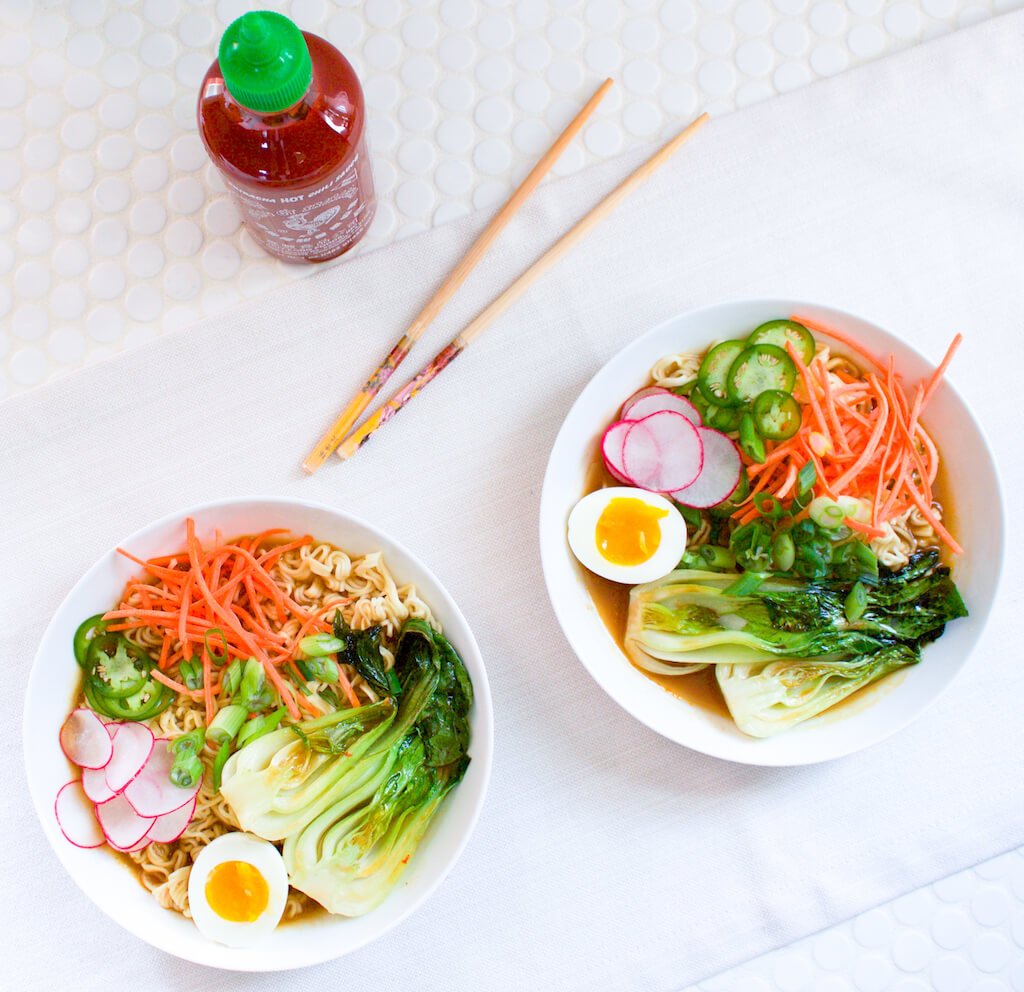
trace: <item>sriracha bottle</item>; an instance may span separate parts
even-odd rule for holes
[[[351,65],[338,50],[317,35],[303,32],[284,15],[263,11],[244,14],[228,27],[220,43],[219,55],[204,77],[197,106],[199,133],[211,158],[218,167],[254,239],[271,254],[287,261],[325,262],[353,247],[371,225],[376,203],[365,139],[365,105],[361,87]]]

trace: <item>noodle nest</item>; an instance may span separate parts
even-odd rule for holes
[[[357,631],[380,624],[383,634],[380,650],[387,668],[393,666],[393,655],[383,642],[393,643],[406,619],[417,618],[436,625],[430,610],[412,585],[398,586],[379,551],[356,557],[323,541],[285,551],[275,562],[270,572],[276,583],[298,604],[315,612],[327,612],[336,604],[346,622]],[[206,771],[193,818],[180,838],[171,844],[154,843],[127,855],[139,869],[141,882],[161,906],[190,917],[187,892],[190,868],[200,850],[221,834],[241,829],[226,802],[212,787],[213,748],[208,746],[202,757]],[[159,737],[176,737],[205,724],[203,703],[179,694],[174,703],[154,720],[152,728]],[[127,637],[156,657],[163,643],[163,633],[150,626],[124,632]],[[292,919],[316,905],[311,898],[290,888],[283,919]],[[355,692],[372,703],[378,697],[351,666],[342,665]],[[293,619],[281,625],[268,611],[271,628],[293,638],[299,633],[299,620]],[[121,603],[121,609],[140,605],[137,592]]]

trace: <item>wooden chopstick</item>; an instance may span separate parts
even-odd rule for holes
[[[336,448],[393,373],[404,360],[416,342],[463,283],[497,237],[513,218],[519,209],[540,183],[595,110],[613,83],[613,79],[607,78],[556,140],[490,222],[460,262],[438,289],[388,355],[309,453],[301,466],[308,473],[314,473]]]
[[[572,228],[486,308],[421,371],[338,446],[338,456],[348,459],[382,426],[391,419],[496,319],[506,311],[529,287],[614,210],[636,188],[644,182],[710,119],[705,112],[646,161]]]

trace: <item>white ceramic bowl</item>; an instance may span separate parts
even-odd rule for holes
[[[997,471],[983,433],[964,402],[947,381],[939,386],[923,418],[938,446],[954,489],[953,505],[956,536],[967,551],[953,571],[971,615],[950,625],[942,637],[924,649],[922,662],[867,693],[863,701],[812,720],[774,738],[756,740],[741,733],[729,719],[705,711],[667,692],[632,666],[605,627],[584,584],[582,570],[568,548],[565,520],[584,491],[585,475],[596,454],[601,434],[627,396],[648,382],[650,369],[660,357],[674,352],[703,351],[712,340],[742,336],[766,320],[798,313],[852,334],[876,352],[893,353],[906,382],[913,383],[934,369],[919,353],[872,322],[829,307],[782,299],[731,302],[699,309],[674,318],[634,340],[596,374],[571,408],[555,441],[546,472],[541,499],[540,538],[543,567],[549,595],[563,631],[583,664],[606,692],[633,716],[670,740],[711,755],[747,764],[794,765],[818,762],[849,754],[890,736],[913,720],[947,687],[965,663],[982,632],[993,601],[1002,564],[1005,524]]]
[[[101,910],[136,936],[173,955],[208,966],[247,971],[291,969],[338,958],[383,935],[416,910],[438,887],[457,860],[477,821],[490,775],[493,740],[493,715],[487,678],[479,648],[462,613],[434,575],[410,551],[369,524],[326,506],[301,501],[268,498],[213,502],[168,516],[126,538],[119,544],[142,558],[166,553],[183,545],[185,516],[194,516],[201,539],[218,528],[226,535],[254,533],[274,526],[311,534],[357,554],[383,549],[388,566],[401,581],[414,583],[462,657],[473,683],[471,763],[464,779],[448,797],[399,884],[380,907],[362,918],[350,919],[319,914],[308,920],[282,925],[257,946],[245,949],[229,948],[205,939],[188,919],[160,908],[137,880],[133,872],[107,849],[79,850],[62,836],[54,817],[54,800],[59,787],[74,775],[58,744],[58,734],[80,675],[71,648],[73,631],[84,618],[112,607],[128,578],[139,570],[112,549],[85,574],[60,605],[44,635],[30,675],[25,708],[24,741],[29,786],[45,834],[71,877]]]

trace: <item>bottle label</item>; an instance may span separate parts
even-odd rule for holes
[[[280,257],[299,259],[328,259],[338,254],[364,234],[373,218],[375,202],[368,163],[362,144],[349,163],[342,169],[312,189],[301,191],[290,190],[258,192],[243,188],[225,178],[253,235],[268,251]]]

